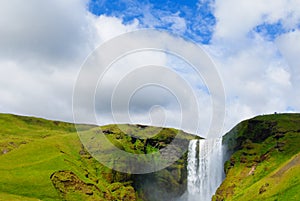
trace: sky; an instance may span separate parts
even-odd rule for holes
[[[242,120],[261,114],[292,112],[300,112],[300,64],[299,60],[300,44],[300,2],[296,0],[243,0],[212,1],[204,0],[193,0],[189,1],[169,0],[165,1],[155,0],[140,1],[128,0],[112,1],[100,0],[57,0],[42,2],[38,0],[12,0],[0,2],[0,112],[34,116],[73,122],[73,90],[84,63],[97,48],[114,38],[129,32],[149,28],[167,32],[177,37],[184,38],[201,47],[213,61],[222,83],[225,95],[225,115],[222,132],[225,133]],[[167,53],[148,50],[125,56],[111,66],[97,86],[95,97],[94,112],[98,122],[86,120],[87,122],[101,124],[116,123],[111,111],[120,116],[130,114],[130,123],[156,124],[180,128],[204,136],[207,132],[213,116],[212,94],[204,79],[196,73],[190,65],[178,57]],[[130,83],[142,83],[152,72],[134,77],[130,72],[142,73],[137,68],[147,64],[164,66],[177,75],[168,76],[153,74],[158,80],[168,80],[169,87],[153,86],[141,86],[125,100],[120,94],[115,104],[112,93],[116,86],[128,91],[129,82],[121,82],[133,76]],[[192,124],[195,112],[198,112],[197,120],[200,126],[195,130],[191,129],[189,124],[181,127],[182,110]],[[83,103],[80,109],[83,116],[89,112]],[[187,90],[193,93],[196,101],[186,97]],[[184,81],[178,83],[179,78]],[[112,109],[112,102],[116,107]]]

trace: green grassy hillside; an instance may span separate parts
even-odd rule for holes
[[[213,199],[216,200],[231,200],[236,201],[259,200],[270,201],[300,200],[300,114],[276,114],[272,115],[259,116],[249,120],[244,121],[239,124],[224,136],[224,143],[228,145],[228,148],[232,155],[225,165],[226,177]]]
[[[168,197],[162,197],[162,195],[178,196],[184,192],[186,188],[186,154],[174,164],[167,168],[158,172],[144,175],[133,175],[117,172],[102,165],[92,157],[83,147],[73,124],[56,121],[51,121],[38,118],[18,116],[9,114],[0,114],[0,200],[20,200],[24,201],[41,200],[104,200],[102,201],[119,200],[129,201],[136,200],[154,200],[159,197],[157,200],[168,200]],[[151,136],[156,128],[142,126],[120,125],[121,126],[109,125],[101,128],[101,130],[106,132],[108,139],[121,148],[126,151],[136,153],[146,153],[158,151],[172,141],[178,131],[174,129],[163,128],[158,135],[153,136],[147,140],[140,140],[134,137],[144,135]],[[81,130],[88,133],[97,133],[99,129],[95,126],[89,125],[76,125]],[[180,139],[187,145],[189,140],[196,137],[180,132],[182,134]],[[150,193],[148,183],[152,183],[157,186],[154,198],[153,188]],[[122,131],[130,132],[131,137]]]
[[[175,163],[169,167],[157,172],[143,175],[134,175],[122,173],[107,168],[94,159],[83,147],[73,124],[56,121],[52,121],[31,117],[26,117],[0,113],[0,201],[15,200],[29,201],[38,200],[101,200],[105,201],[120,200],[170,200],[184,193],[186,189],[186,154]],[[276,114],[256,117],[242,122],[224,136],[224,143],[228,145],[228,150],[232,155],[225,165],[226,178],[214,196],[213,200],[265,200],[269,201],[282,200],[300,200],[300,114]],[[108,125],[100,128],[108,139],[120,149],[133,153],[139,154],[157,152],[169,144],[178,133],[183,146],[187,146],[189,140],[196,137],[170,128],[164,128],[156,135],[157,128],[138,125]],[[86,133],[95,134],[99,133],[99,127],[88,125],[77,125],[77,128]]]

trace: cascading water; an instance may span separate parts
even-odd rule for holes
[[[188,201],[208,201],[212,199],[212,197],[224,178],[223,167],[223,153],[222,138],[215,138],[217,139],[199,140],[192,140],[189,145],[188,156]]]

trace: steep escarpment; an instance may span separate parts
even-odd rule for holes
[[[7,114],[0,114],[0,198],[7,200],[17,199],[22,200],[108,200],[129,200],[172,200],[185,192],[187,175],[187,153],[183,154],[174,164],[156,172],[145,174],[133,174],[118,172],[99,163],[87,150],[82,144],[75,129],[97,135],[101,132],[117,147],[121,150],[136,154],[159,153],[172,142],[176,136],[179,143],[178,149],[187,149],[189,140],[196,137],[175,129],[150,127],[139,125],[111,125],[100,127],[92,125],[77,125],[56,121],[51,121],[39,118],[18,116]],[[170,157],[177,154],[177,151],[165,157]]]
[[[300,190],[300,114],[274,114],[270,115],[259,116],[242,122],[225,135],[223,139],[228,148],[230,156],[229,160],[225,164],[226,177],[222,184],[217,191],[214,200],[300,200],[299,190]]]

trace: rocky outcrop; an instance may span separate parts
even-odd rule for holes
[[[197,137],[174,129],[149,127],[141,125],[124,125],[120,126],[116,125],[110,125],[102,128],[93,130],[94,136],[103,133],[111,142],[124,151],[139,154],[146,154],[154,152],[158,152],[163,159],[175,161],[173,164],[161,170],[146,174],[132,174],[119,172],[108,168],[104,166],[94,159],[83,146],[79,152],[80,158],[80,167],[84,173],[84,178],[81,178],[74,173],[66,170],[53,173],[50,178],[55,188],[64,200],[77,200],[97,200],[116,201],[120,200],[124,201],[128,200],[132,201],[136,200],[155,201],[165,201],[174,200],[182,195],[186,191],[187,185],[187,151],[189,140]],[[140,138],[141,135],[152,135],[152,137],[146,138]],[[160,132],[155,133],[156,129]],[[88,184],[85,180],[90,181]]]
[[[76,174],[70,171],[65,171],[61,170],[54,173],[50,176],[51,181],[60,194],[63,200],[84,200],[91,201],[95,200],[100,201],[113,201],[117,200],[128,201],[136,201],[137,199],[135,191],[130,185],[127,186],[119,182],[108,185],[107,188],[100,188],[95,184],[83,182]]]

